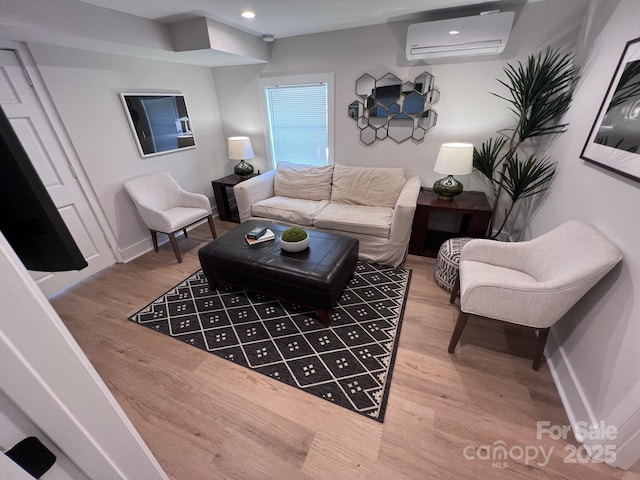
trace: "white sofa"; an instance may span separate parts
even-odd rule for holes
[[[359,258],[367,261],[395,266],[402,263],[406,255],[417,199],[421,185],[420,177],[406,177],[404,168],[375,168],[334,165],[319,167],[290,164],[280,162],[276,171],[272,170],[235,185],[234,190],[241,222],[253,219],[266,219],[330,232],[359,239]]]

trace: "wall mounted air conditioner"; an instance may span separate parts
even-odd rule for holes
[[[514,12],[497,12],[473,16],[434,21],[409,25],[407,33],[406,54],[408,60],[430,59],[461,56],[495,55],[502,52],[505,48],[509,38],[514,18]]]

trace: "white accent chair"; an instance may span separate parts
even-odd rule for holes
[[[622,259],[621,253],[604,235],[590,225],[577,221],[570,221],[541,236],[529,241],[508,243],[490,240],[475,239],[467,243],[461,251],[459,274],[450,299],[452,304],[460,293],[460,311],[448,348],[449,353],[453,353],[470,314],[537,329],[538,337],[532,368],[538,371],[550,328],[607,273]]]
[[[209,200],[205,195],[184,191],[169,173],[165,172],[129,180],[124,184],[125,190],[135,205],[142,219],[151,232],[154,250],[158,251],[157,232],[167,233],[178,262],[183,262],[175,237],[175,233],[181,230],[187,236],[186,228],[206,218],[208,222],[213,238],[217,238]]]

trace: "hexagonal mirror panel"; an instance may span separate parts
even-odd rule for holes
[[[375,96],[377,102],[385,106],[388,106],[395,102],[399,101],[401,93],[401,85],[402,83],[400,79],[391,73],[388,73],[376,81]]]
[[[387,122],[388,113],[387,109],[379,105],[377,105],[368,110],[369,124],[375,128],[385,125]]]
[[[419,141],[423,140],[424,137],[426,133],[426,131],[420,127],[418,127],[413,130],[413,136],[412,134],[413,139]]]
[[[359,117],[357,122],[360,129],[364,129],[365,128],[369,125],[369,121],[368,117],[362,116],[363,117]]]
[[[348,116],[354,120],[356,120],[362,116],[363,116],[364,109],[364,105],[360,102],[358,101],[354,101],[349,105],[348,110]]]
[[[438,102],[440,97],[440,92],[438,89],[432,88],[434,89],[429,90],[425,96],[426,100],[429,104],[434,104]]]
[[[368,109],[373,108],[376,104],[376,100],[374,96],[372,95],[367,97],[366,98],[364,104],[365,108]]]
[[[360,136],[360,140],[367,145],[369,145],[375,141],[376,137],[376,130],[369,126],[362,130],[361,129]]]
[[[394,103],[390,105],[389,104],[388,111],[390,115],[394,115],[400,113],[401,109],[400,105],[398,103]]]
[[[417,92],[413,92],[405,97],[403,104],[403,112],[410,115],[416,115],[421,114],[424,110],[425,102],[425,98]]]
[[[414,120],[404,114],[400,114],[390,120],[389,119],[388,136],[399,143],[404,141],[412,137],[414,126]]]
[[[371,76],[367,74],[364,74],[356,80],[356,95],[364,98],[369,96],[373,94],[375,89],[375,79]]]
[[[402,94],[406,96],[413,92],[415,88],[415,86],[413,82],[405,82],[402,86]]]
[[[431,109],[429,109],[423,113],[418,120],[418,126],[424,128],[422,129],[428,130],[432,128],[436,125],[437,121],[437,112]]]
[[[417,76],[414,81],[416,91],[421,94],[424,94],[430,90],[433,86],[434,79],[433,75],[432,75],[427,72],[423,72],[423,73]]]
[[[376,135],[377,139],[382,140],[386,138],[388,134],[388,132],[387,127],[383,127],[378,129],[377,128]]]

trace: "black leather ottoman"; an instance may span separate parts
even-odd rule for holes
[[[279,240],[280,235],[288,226],[253,220],[244,223],[200,249],[198,253],[203,271],[207,278],[211,289],[215,289],[218,282],[231,284],[243,288],[256,291],[276,298],[316,309],[322,323],[328,326],[331,322],[330,311],[340,296],[343,289],[353,273],[358,259],[358,240],[351,238],[313,230],[306,230],[310,237],[310,247],[302,252],[290,253],[281,250]],[[247,232],[257,225],[269,228],[276,234],[275,240],[249,246],[244,237]]]

